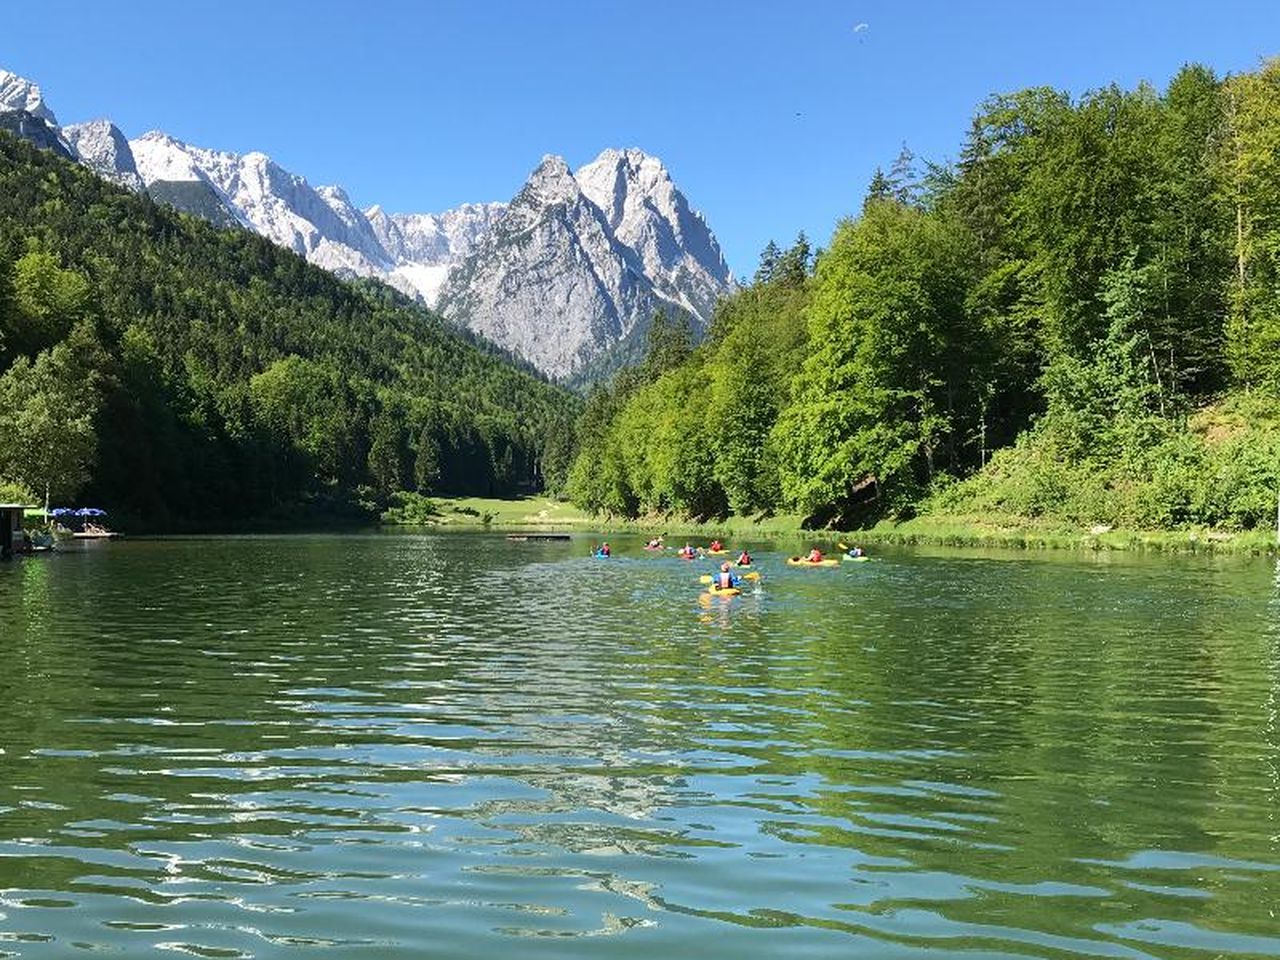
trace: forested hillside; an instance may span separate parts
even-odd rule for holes
[[[507,496],[542,486],[545,469],[565,471],[575,400],[492,348],[462,334],[379,283],[348,284],[246,230],[221,230],[111,185],[72,163],[0,132],[0,482],[29,496],[89,500],[133,524],[160,529],[224,525],[316,506],[342,510],[375,507],[400,489]]]
[[[789,251],[767,250],[753,284],[722,304],[706,344],[666,362],[654,358],[591,397],[580,424],[583,448],[571,474],[571,496],[588,509],[617,514],[671,512],[702,517],[775,511],[800,512],[814,524],[854,525],[922,512],[1155,527],[1197,524],[1240,529],[1273,522],[1280,452],[1280,62],[1222,80],[1203,67],[1186,66],[1164,90],[1104,88],[1077,99],[1044,87],[995,97],[982,104],[954,163],[920,165],[907,151],[873,181],[858,214],[839,224],[828,248],[811,257],[803,239]]]

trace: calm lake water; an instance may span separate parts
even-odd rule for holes
[[[67,958],[89,950],[122,956],[281,957],[1038,957],[1191,958],[1280,956],[1280,589],[1272,562],[901,550],[833,571],[788,569],[779,553],[762,553],[763,590],[703,607],[695,578],[711,566],[646,555],[632,541],[611,561],[587,559],[588,538],[560,544],[509,543],[499,536],[452,534],[125,541],[0,566],[0,956]]]

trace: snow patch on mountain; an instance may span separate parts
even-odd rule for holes
[[[396,264],[392,272],[395,285],[415,291],[429,305],[433,305],[450,267],[461,260],[502,215],[508,205],[501,203],[468,203],[440,214],[407,214],[387,213],[378,204],[366,209],[364,215],[388,256]]]

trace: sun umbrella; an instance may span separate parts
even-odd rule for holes
[[[79,517],[96,517],[105,515],[105,511],[95,508],[81,508],[75,511],[75,515]]]

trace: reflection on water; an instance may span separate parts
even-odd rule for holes
[[[585,544],[510,544],[497,537],[458,535],[264,538],[118,543],[0,566],[0,956],[64,957],[80,946],[134,956],[157,949],[207,957],[296,956],[299,945],[355,957],[588,955],[735,957],[800,955],[1202,957],[1280,955],[1280,632],[1280,572],[1261,562],[900,552],[835,571],[790,570],[764,552],[762,589],[727,602],[698,603],[697,567],[625,546],[614,561],[585,559]]]

